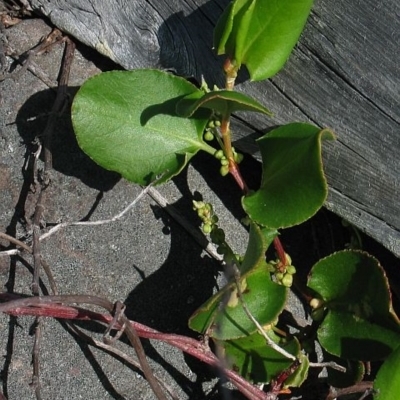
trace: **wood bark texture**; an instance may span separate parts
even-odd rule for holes
[[[325,168],[330,188],[326,206],[374,238],[400,257],[400,74],[400,2],[396,0],[377,1],[369,0],[316,0],[304,33],[282,72],[267,82],[249,82],[244,71],[240,76],[237,89],[255,97],[274,112],[274,118],[248,113],[240,114],[234,123],[235,147],[259,157],[254,139],[273,126],[294,121],[310,121],[322,127],[330,127],[336,132],[337,141],[323,144]],[[228,0],[171,0],[167,1],[149,0],[27,0],[31,7],[49,18],[53,24],[128,69],[151,67],[172,69],[182,76],[192,76],[200,80],[202,74],[208,83],[222,85],[223,79],[221,67],[223,59],[216,57],[212,50],[212,30],[222,11],[228,4]]]

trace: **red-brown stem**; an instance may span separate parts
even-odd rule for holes
[[[226,115],[225,114],[222,118],[220,130],[224,146],[224,152],[226,157],[229,161],[231,164],[231,161],[234,162],[234,158],[233,153],[231,141],[230,122],[230,114]]]
[[[249,191],[248,187],[241,174],[237,163],[233,161],[233,163],[229,162],[229,171],[244,194],[246,195]]]
[[[285,266],[287,265],[287,261],[286,254],[284,250],[283,246],[278,236],[276,236],[273,241],[276,252],[279,259],[283,266]]]
[[[80,308],[64,305],[59,303],[91,303],[99,305],[111,311],[112,309],[112,304],[106,300],[92,296],[73,295],[69,296],[50,296],[22,298],[16,294],[1,293],[0,300],[7,302],[0,304],[0,311],[15,316],[27,315],[42,316],[74,320],[91,320],[109,324],[113,319],[112,315],[98,313]],[[139,337],[150,339],[160,340],[173,346],[187,353],[212,366],[221,368],[221,362],[204,342],[180,335],[162,333],[154,329],[133,321],[128,321],[135,330]],[[269,400],[268,394],[257,388],[233,371],[224,368],[225,375],[235,384],[237,388],[251,400]],[[115,328],[119,328],[117,323]]]
[[[229,172],[233,177],[244,194],[248,194],[248,188],[240,172],[239,167],[234,158],[231,140],[230,121],[230,115],[222,117],[220,132],[221,130],[222,141],[223,139],[225,157],[228,159],[229,165]]]
[[[224,71],[226,75],[226,81],[225,88],[228,90],[233,90],[234,84],[235,86],[235,81],[237,76],[238,68],[235,62],[233,61],[228,57],[225,61],[223,67]]]

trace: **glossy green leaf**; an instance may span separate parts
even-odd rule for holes
[[[267,109],[255,100],[241,93],[228,90],[219,90],[206,93],[200,93],[196,92],[182,98],[177,104],[177,114],[183,117],[190,117],[200,108],[205,108],[218,111],[223,115],[229,115],[234,112],[239,111],[248,111],[259,112],[268,115],[272,115],[272,113]]]
[[[400,379],[397,378],[400,376],[400,347],[398,346],[396,350],[387,358],[379,370],[377,374],[376,378],[374,382],[374,388],[375,392],[374,396],[374,400],[398,400],[400,392]]]
[[[269,78],[277,73],[284,65],[298,40],[306,22],[314,0],[235,0],[227,8],[218,22],[214,32],[214,46],[219,54],[227,54],[238,66],[245,64],[252,80],[261,80]]]
[[[369,361],[383,359],[400,343],[400,325],[392,307],[388,281],[382,268],[376,259],[366,253],[358,251],[341,251],[321,260],[312,268],[308,284],[323,300],[328,311],[318,330],[318,337],[321,344],[328,352],[345,359]]]
[[[318,339],[325,350],[342,358],[353,360],[370,361],[381,360],[393,351],[393,350],[400,342],[400,334],[373,322],[360,318],[349,313],[337,311],[328,311],[328,312],[318,331]]]
[[[268,248],[274,239],[279,233],[275,230],[270,230],[266,228],[261,227],[254,223],[250,224],[249,240],[245,255],[243,261],[239,267],[241,274],[247,272],[253,268],[266,264],[265,257],[265,253]]]
[[[224,354],[228,364],[229,368],[237,372],[247,380],[259,383],[268,383],[273,379],[281,372],[289,367],[294,362],[276,351],[266,344],[266,340],[259,332],[253,334],[239,339],[219,343],[225,350]],[[294,338],[288,341],[281,338],[276,335],[271,330],[267,333],[275,343],[291,354],[298,356],[300,351],[300,343]]]
[[[275,129],[257,140],[263,161],[263,174],[261,186],[258,191],[243,198],[243,206],[250,218],[260,224],[273,229],[285,228],[302,223],[315,214],[322,206],[327,195],[327,185],[322,166],[321,153],[321,139],[333,139],[334,135],[328,130],[321,130],[315,126],[303,123],[293,123]]]
[[[204,304],[192,315],[189,321],[190,328],[203,334],[211,325],[210,336],[216,339],[225,340],[235,339],[246,336],[255,332],[257,328],[244,311],[238,295],[236,285],[234,282],[227,285]],[[283,309],[286,301],[287,293],[287,288],[271,281],[270,274],[265,265],[261,265],[242,275],[240,282],[241,290],[245,303],[252,314],[261,325],[265,325],[275,321]]]
[[[298,356],[300,363],[299,367],[295,370],[295,372],[286,379],[283,386],[284,388],[295,387],[300,387],[308,377],[309,366],[310,362],[308,356],[305,354],[300,353]]]
[[[195,118],[185,119],[178,117],[175,110],[180,99],[187,95],[201,91],[184,79],[158,70],[136,70],[106,72],[87,80],[77,93],[72,106],[72,121],[79,145],[94,161],[106,169],[118,172],[126,179],[144,185],[148,184],[160,174],[164,174],[161,183],[178,174],[197,151],[201,149],[213,154],[215,150],[203,141],[202,136],[209,114],[206,110]]]
[[[239,54],[243,51],[244,43],[255,4],[255,0],[237,0],[231,2],[225,10],[218,21],[214,31],[214,46],[216,49],[218,55],[224,54],[228,54],[232,59],[235,58],[235,53]]]

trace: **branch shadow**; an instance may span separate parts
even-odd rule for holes
[[[202,254],[203,250],[181,226],[171,218],[167,212],[158,206],[151,206],[155,217],[162,220],[164,224],[163,233],[171,237],[171,243],[168,255],[163,265],[150,275],[146,276],[135,267],[143,279],[130,293],[125,301],[127,317],[166,333],[174,333],[197,338],[199,334],[190,330],[187,324],[192,313],[213,294],[214,290],[218,287],[217,278],[219,271],[219,264],[214,260]],[[214,375],[198,361],[186,355],[184,360],[192,371],[196,371],[197,379],[193,382],[162,356],[158,352],[150,341],[143,341],[146,354],[169,373],[190,399],[207,399],[202,387],[203,380],[210,380]],[[185,172],[177,178],[185,195],[171,206],[177,209],[190,208],[193,196],[188,189]],[[195,213],[193,213],[191,224],[198,224]]]

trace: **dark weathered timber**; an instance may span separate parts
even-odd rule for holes
[[[324,144],[324,158],[330,189],[326,207],[348,220],[383,244],[400,257],[400,158],[400,51],[400,2],[396,0],[377,1],[373,0],[317,0],[302,37],[283,71],[269,81],[254,83],[246,81],[246,76],[242,76],[238,89],[256,97],[273,110],[276,116],[272,119],[250,113],[241,115],[236,125],[237,147],[259,157],[253,139],[272,126],[297,120],[308,121],[333,128],[338,138],[336,142]],[[222,84],[221,61],[212,52],[212,29],[228,1],[186,0],[159,1],[155,0],[52,0],[28,0],[33,9],[49,17],[55,25],[128,69],[145,67],[172,68],[179,74],[199,78],[203,74],[209,83]]]

